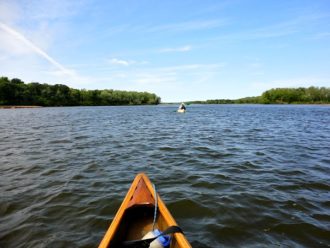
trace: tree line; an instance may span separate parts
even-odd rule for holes
[[[326,87],[312,87],[305,88],[302,87],[298,88],[277,88],[268,90],[263,92],[261,96],[251,97],[247,97],[233,100],[229,99],[218,99],[202,101],[193,101],[188,103],[205,104],[330,104],[330,88]]]
[[[48,106],[94,106],[117,105],[132,105],[159,104],[162,99],[155,94],[146,92],[124,91],[108,89],[104,90],[89,90],[81,89],[83,90],[74,89],[62,84],[48,85],[50,84],[41,84],[37,82],[25,83],[21,80],[16,78],[10,80],[6,77],[0,77],[0,105],[25,105]]]

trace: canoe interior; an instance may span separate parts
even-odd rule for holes
[[[143,236],[152,230],[155,207],[155,198],[154,189],[148,177],[144,173],[140,173],[135,178],[131,186],[105,235],[100,243],[99,248],[116,248],[120,247],[123,241],[138,240],[142,239]],[[177,224],[172,216],[159,196],[157,194],[157,202],[158,207],[155,227],[161,231],[163,231],[169,227]],[[177,233],[172,235],[170,248],[191,248],[191,246],[183,234]]]
[[[154,211],[154,207],[149,205],[144,206],[143,204],[138,206],[134,206],[126,210],[118,228],[114,235],[114,239],[110,243],[109,247],[115,247],[124,241],[131,240],[137,240],[142,239],[142,237],[152,230],[153,225]],[[156,228],[162,231],[165,230],[168,226],[158,210],[157,217],[155,227]],[[173,235],[171,243],[170,248],[179,248],[179,247],[174,236]]]

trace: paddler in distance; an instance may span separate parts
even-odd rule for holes
[[[186,111],[186,107],[184,103],[182,102],[179,107],[177,111],[177,112],[184,113]]]

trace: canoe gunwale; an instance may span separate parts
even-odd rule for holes
[[[114,239],[114,236],[118,229],[122,220],[126,210],[133,208],[136,206],[154,207],[154,199],[155,199],[153,186],[147,175],[143,173],[139,173],[135,178],[123,201],[112,222],[98,248],[104,248],[109,247],[110,242]],[[176,221],[174,219],[162,200],[157,193],[158,209],[158,214],[162,216],[166,226],[177,225]],[[136,191],[141,183],[143,182],[151,196],[152,197],[144,196],[141,198],[146,202],[141,202],[137,199],[133,200],[135,191]],[[179,233],[174,233],[174,238],[180,248],[191,248],[191,246],[183,234]]]

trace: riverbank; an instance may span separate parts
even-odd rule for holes
[[[42,106],[17,106],[15,105],[11,106],[7,105],[9,106],[0,106],[0,109],[13,109],[28,108],[42,108]]]
[[[117,90],[109,89],[96,90],[77,89],[71,88],[66,85],[60,84],[51,85],[46,83],[42,84],[35,82],[29,83],[25,83],[21,80],[16,78],[11,79],[11,80],[6,77],[0,77],[0,104],[6,105],[43,106],[51,107],[56,106],[95,106],[140,105],[158,105],[162,99],[153,93],[132,91]]]

